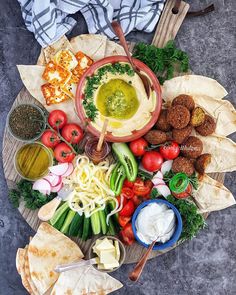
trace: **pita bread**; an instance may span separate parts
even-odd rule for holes
[[[197,204],[199,208],[201,213],[221,210],[233,205],[236,203],[234,198],[230,191],[221,183],[213,179],[207,175],[204,175],[200,181],[200,185],[198,189],[193,197]]]
[[[122,46],[112,41],[108,40],[107,41],[106,46],[105,57],[109,56],[122,55],[126,55],[124,50]]]
[[[61,274],[50,295],[68,295],[66,294],[75,295],[88,295],[92,294],[95,295],[108,294],[119,289],[123,286],[119,281],[113,278],[105,272],[100,272],[91,266],[82,266],[82,267],[62,273]]]
[[[30,273],[29,264],[28,251],[26,248],[25,258],[25,262],[24,267],[25,277],[27,280],[34,295],[39,295],[39,293],[31,277]]]
[[[34,65],[18,65],[17,67],[18,69],[23,83],[31,95],[42,104],[45,109],[49,112],[56,109],[62,110],[66,112],[69,121],[74,122],[80,123],[80,121],[76,113],[76,112],[73,100],[71,100],[56,104],[53,104],[49,106],[47,105],[44,97],[43,96],[41,89],[41,85],[45,84],[45,82],[42,77],[42,73],[43,73],[45,67],[44,66]]]
[[[203,152],[201,153],[210,153],[212,156],[211,163],[207,166],[206,171],[206,173],[221,172],[231,172],[236,170],[236,143],[234,142],[230,139],[225,137],[214,135],[204,137],[204,136],[197,135],[197,136],[203,143]]]
[[[73,52],[73,49],[69,41],[65,35],[64,34],[61,38],[51,45],[43,49],[46,62],[48,62],[53,59],[54,55],[60,50],[64,50],[67,49]]]
[[[204,76],[196,75],[183,75],[185,76],[176,77],[172,79],[165,81],[162,87],[162,98],[166,101],[172,101],[176,97],[181,94],[188,94],[193,96],[198,95],[206,95],[216,99],[221,99],[228,94],[224,87],[215,80]]]
[[[29,245],[28,252],[29,262],[30,276],[40,295],[43,294],[57,281],[59,274],[54,271],[54,268],[59,264],[64,264],[72,262],[77,261],[83,257],[83,254],[77,244],[61,233],[55,229],[50,225],[46,223],[42,223],[39,227],[37,232],[31,241]]]
[[[25,251],[26,250],[22,248],[18,248],[16,255],[16,266],[17,272],[21,275],[23,263],[24,263]]]
[[[43,48],[42,48],[39,56],[37,61],[37,65],[41,65],[42,66],[46,65],[46,62],[44,53]]]
[[[88,34],[83,34],[78,36],[71,39],[70,43],[73,49],[73,53],[75,54],[76,52],[81,51],[87,55],[95,61],[96,61],[105,57],[106,45],[106,43],[107,37],[102,35]]]
[[[25,248],[26,249],[21,249],[25,251],[21,251],[21,254],[24,256],[21,256],[19,262],[20,268],[20,272],[22,283],[22,284],[29,293],[30,294],[34,295],[33,291],[31,287],[25,272],[25,263],[27,254],[28,246],[27,244]]]
[[[201,95],[203,96],[195,96],[193,97],[196,104],[202,107],[210,115],[216,120],[216,128],[215,133],[219,135],[226,136],[231,134],[236,131],[236,111],[232,104],[228,101],[227,100],[223,100],[215,99],[205,95]]]

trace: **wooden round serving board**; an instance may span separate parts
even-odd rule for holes
[[[16,152],[24,143],[14,139],[9,132],[7,126],[5,129],[3,141],[3,152],[2,150],[4,172],[7,183],[9,189],[14,188],[16,184],[20,179],[14,167],[14,157]],[[40,221],[37,216],[38,210],[33,211],[28,209],[24,207],[23,201],[20,205],[19,210],[23,217],[30,226],[36,231],[37,231]],[[134,245],[126,247],[126,256],[125,263],[132,263],[137,262],[144,253],[145,249],[136,242]],[[12,107],[13,108],[18,105],[24,103],[31,103],[36,104],[40,106],[40,103],[31,96],[27,90],[23,88],[18,95],[15,100]],[[93,238],[85,242],[78,239],[72,239],[76,241],[81,248],[84,254],[86,254],[93,240]],[[212,177],[221,182],[225,181],[224,180],[224,174],[216,173],[211,175]],[[152,251],[150,258],[156,257],[168,251]],[[167,250],[169,251],[175,247],[173,247]]]

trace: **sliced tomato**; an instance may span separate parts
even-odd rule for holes
[[[126,236],[123,230],[121,230],[119,236],[120,234],[120,238],[125,245],[129,245],[129,246],[133,244],[135,241],[134,239],[131,239]]]
[[[179,199],[183,199],[189,197],[191,195],[192,191],[192,186],[189,182],[189,184],[185,191],[181,193],[173,193],[172,191],[172,195],[177,198]]]
[[[133,188],[134,184],[134,182],[132,182],[127,179],[126,178],[123,184],[123,187],[126,187]]]
[[[135,239],[134,234],[132,229],[132,225],[131,223],[127,223],[123,229],[121,230],[120,235],[123,242],[128,245],[132,245],[134,243]]]
[[[123,187],[121,191],[122,195],[127,199],[132,199],[134,195],[134,193],[132,189],[128,187]]]
[[[123,200],[123,208],[127,203],[128,201],[129,200],[124,197]],[[117,196],[116,198],[117,198],[119,206],[121,205],[121,196]]]
[[[118,221],[121,227],[125,227],[125,226],[129,221],[130,223],[131,217],[121,216],[120,216],[118,217]]]
[[[147,196],[146,195],[150,194],[151,190],[153,186],[151,182],[152,181],[146,180],[145,182],[141,179],[138,178],[134,183],[133,191],[135,195],[143,196]]]
[[[143,202],[143,197],[138,195],[134,195],[133,199],[132,199],[136,208],[137,207]]]
[[[120,216],[125,216],[127,217],[132,216],[133,213],[135,209],[134,202],[131,200],[130,199],[127,203],[127,204],[124,205],[122,210],[119,213]]]

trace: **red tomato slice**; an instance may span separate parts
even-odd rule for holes
[[[125,226],[131,219],[131,217],[119,216],[118,219],[118,221],[121,227],[125,227]]]
[[[132,200],[130,200],[127,202],[128,203],[124,205],[122,210],[119,213],[120,216],[125,216],[127,217],[132,216],[133,213],[135,209],[134,204]]]
[[[122,240],[124,244],[128,245],[132,245],[135,241],[134,239],[131,239],[126,236],[123,230],[121,230],[119,234],[120,235],[120,239]]]
[[[134,195],[134,193],[132,189],[128,187],[123,187],[121,191],[122,195],[127,199],[132,199]]]
[[[148,193],[149,195],[153,186],[152,182],[150,180],[146,180],[144,183],[143,180],[142,180],[138,178],[134,183],[133,191],[135,195],[144,196],[148,195]]]
[[[123,201],[123,208],[127,203],[128,201],[124,196]],[[118,196],[116,197],[117,199],[120,207],[121,203],[121,196]]]
[[[182,199],[186,198],[190,196],[192,192],[192,186],[189,182],[189,184],[185,191],[181,193],[172,193],[172,195],[178,199]]]
[[[133,199],[132,199],[136,208],[137,207],[143,202],[143,197],[138,195],[134,195]]]
[[[123,184],[123,187],[126,187],[133,188],[134,184],[134,182],[132,182],[127,179],[126,178]]]
[[[125,227],[123,229],[124,234],[130,239],[134,239],[133,240],[135,239],[133,231],[131,222],[129,223],[127,223]]]

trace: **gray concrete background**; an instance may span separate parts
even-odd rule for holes
[[[231,295],[236,294],[236,241],[235,228],[236,206],[211,214],[208,220],[208,228],[202,231],[195,239],[180,246],[176,249],[149,262],[138,284],[133,284],[127,280],[127,273],[134,266],[130,265],[123,266],[119,271],[113,273],[115,277],[122,281],[125,287],[115,294],[139,294],[152,295],[156,294],[169,295],[198,295]],[[225,86],[229,93],[228,98],[236,106],[236,49],[236,0],[195,1],[190,0],[191,9],[203,8],[214,1],[216,11],[204,17],[187,18],[182,26],[177,38],[178,45],[189,54],[191,66],[195,73],[209,76],[216,79]],[[7,114],[16,96],[23,85],[20,79],[15,64],[35,64],[40,48],[32,34],[26,30],[22,19],[19,5],[16,0],[0,1],[0,107],[0,122],[1,144]],[[0,295],[22,295],[27,294],[15,269],[15,254],[18,247],[24,247],[28,240],[29,236],[34,234],[18,212],[8,203],[8,193],[1,162],[0,182]],[[236,172],[226,175],[225,185],[236,195]],[[129,39],[133,41],[151,41],[152,34],[135,33],[130,34]],[[75,16],[80,22],[70,35],[76,35],[87,31],[85,23],[79,14]]]

